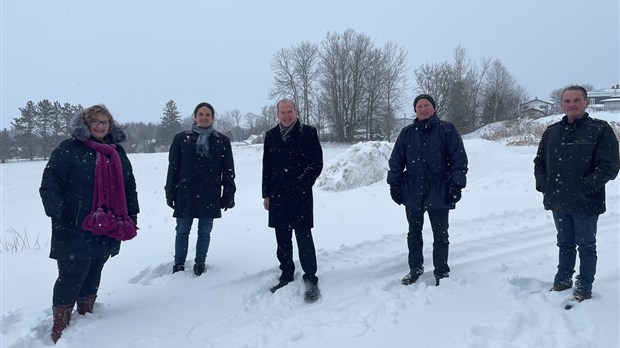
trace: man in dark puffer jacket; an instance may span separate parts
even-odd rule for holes
[[[395,143],[389,162],[387,181],[390,186],[390,193],[395,203],[405,205],[409,229],[407,240],[409,253],[408,260],[410,271],[402,280],[402,284],[409,285],[416,282],[423,271],[423,243],[422,232],[425,212],[427,212],[431,223],[433,234],[433,254],[434,274],[437,286],[441,278],[448,277],[450,270],[448,263],[449,240],[448,231],[449,212],[461,198],[461,191],[466,185],[466,174],[468,170],[468,160],[462,140],[453,124],[439,119],[435,112],[435,101],[430,95],[422,94],[415,98],[413,105],[417,116],[413,123],[402,130]]]

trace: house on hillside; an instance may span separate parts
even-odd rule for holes
[[[620,111],[620,98],[608,98],[610,99],[606,99],[602,100],[603,104],[603,111],[612,111],[616,112]]]
[[[244,143],[250,145],[255,144],[259,144],[263,143],[263,140],[264,134],[260,134],[262,135],[250,135],[247,139],[243,141]]]
[[[594,110],[615,111],[620,110],[620,85],[616,83],[616,85],[609,88],[591,91],[588,92],[588,96],[590,107]]]
[[[549,114],[554,103],[545,100],[541,100],[536,97],[535,99],[525,102],[520,105],[520,110],[522,117],[531,118],[537,118],[549,115]]]

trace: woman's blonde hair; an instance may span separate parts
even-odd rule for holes
[[[87,108],[83,110],[83,117],[84,121],[88,126],[93,120],[95,115],[100,114],[104,115],[108,117],[110,122],[110,129],[114,128],[115,123],[112,115],[108,109],[102,104],[97,104]]]

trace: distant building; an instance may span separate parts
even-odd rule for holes
[[[251,135],[245,140],[243,142],[249,145],[255,144],[259,144],[263,143],[263,139],[264,135],[262,134],[260,135]]]
[[[549,114],[554,103],[545,100],[541,100],[536,97],[535,99],[522,103],[520,106],[521,116],[528,118],[537,118],[549,115]]]
[[[608,98],[610,99],[606,99],[602,100],[604,107],[603,105],[603,110],[606,111],[620,111],[620,98]]]
[[[620,110],[620,85],[616,84],[616,85],[609,88],[598,90],[588,92],[588,97],[590,106],[593,110],[616,111]]]
[[[409,117],[405,117],[394,119],[393,127],[393,131],[399,132],[405,127],[413,123],[413,119]]]

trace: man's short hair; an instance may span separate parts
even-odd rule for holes
[[[585,88],[581,86],[577,85],[570,85],[572,86],[565,87],[561,95],[562,99],[565,92],[571,90],[581,91],[583,95],[583,97],[586,101],[588,99],[587,94],[587,92]]]

